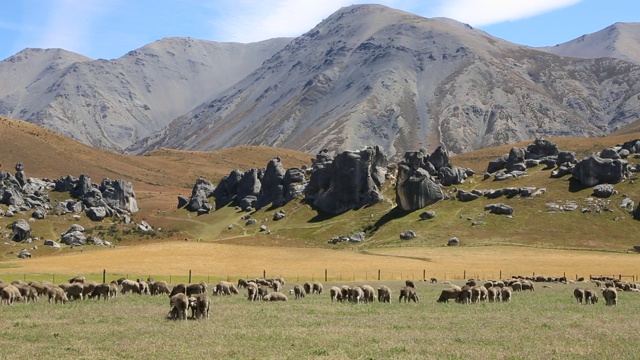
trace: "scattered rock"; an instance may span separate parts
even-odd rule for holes
[[[457,237],[453,237],[449,239],[447,243],[447,246],[456,246],[460,245],[460,241]]]
[[[635,205],[635,203],[633,199],[631,198],[624,198],[621,202],[620,207],[628,212],[633,212]]]
[[[228,230],[233,230],[234,229],[234,225],[233,224],[229,224],[231,225],[228,225]]]
[[[405,232],[402,232],[400,235],[400,239],[403,240],[408,240],[416,238],[416,236],[417,236],[413,230],[409,230]]]
[[[137,224],[137,229],[142,232],[148,232],[153,231],[153,228],[144,220],[140,222],[142,223]]]
[[[460,201],[465,202],[472,201],[477,199],[481,196],[477,194],[472,192],[468,192],[461,190],[459,190],[456,196]]]
[[[87,217],[93,221],[100,221],[104,219],[107,215],[107,213],[106,208],[102,207],[90,207],[85,210],[85,215],[86,213]]]
[[[427,212],[423,212],[419,215],[421,220],[427,220],[432,219],[436,217],[436,215],[435,211],[425,211]]]
[[[34,218],[40,220],[44,219],[46,216],[46,211],[44,208],[38,207],[33,211],[32,216]]]
[[[44,243],[45,246],[50,246],[54,248],[59,248],[61,247],[60,244],[52,240],[45,240]]]
[[[184,208],[188,203],[189,205],[189,198],[186,197],[181,195],[178,195],[178,203],[177,208],[180,209]]]
[[[18,242],[22,242],[30,238],[31,238],[31,232],[30,225],[24,219],[20,219],[12,223],[12,229],[13,231],[11,237],[13,241]]]
[[[283,219],[286,215],[284,211],[285,210],[280,210],[273,214],[273,220],[276,221]]]
[[[250,226],[248,225],[253,225],[257,223],[257,220],[255,219],[248,219],[245,224],[245,225]]]
[[[487,210],[494,214],[501,215],[512,215],[513,213],[513,209],[511,206],[501,203],[498,203],[494,204],[489,204],[484,207],[484,210]]]
[[[22,249],[18,255],[16,256],[19,258],[23,259],[27,258],[31,258],[32,256],[27,249]]]
[[[265,225],[261,225],[260,228],[261,233],[263,231],[267,231],[267,226]]]
[[[482,221],[474,221],[470,224],[473,226],[479,226],[484,225],[486,224]]]
[[[365,240],[365,233],[363,232],[358,232],[353,234],[352,234],[348,237],[348,241],[351,242],[361,242]]]

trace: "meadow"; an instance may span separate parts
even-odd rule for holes
[[[439,292],[448,285],[417,282],[420,303],[398,303],[397,293],[403,283],[369,281],[374,288],[386,283],[394,291],[391,304],[377,303],[364,304],[332,303],[327,293],[330,286],[345,282],[325,283],[325,293],[297,300],[290,296],[288,302],[268,303],[246,301],[243,289],[238,296],[212,296],[211,319],[204,320],[173,321],[165,319],[169,308],[167,296],[124,295],[108,301],[89,300],[68,302],[64,305],[50,305],[43,299],[33,303],[0,307],[3,325],[0,329],[0,346],[3,350],[3,359],[58,358],[97,359],[197,358],[264,359],[323,358],[340,359],[462,359],[471,357],[493,359],[565,359],[594,358],[637,359],[637,345],[640,340],[640,324],[637,314],[640,309],[640,293],[620,293],[618,307],[606,307],[602,301],[594,305],[580,305],[571,297],[575,286],[594,287],[592,283],[569,284],[537,283],[534,292],[515,292],[510,303],[482,303],[469,305],[435,303]],[[285,292],[295,285],[288,281]]]

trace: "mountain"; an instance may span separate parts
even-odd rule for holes
[[[0,62],[0,115],[17,118],[49,128],[90,145],[110,150],[121,151],[139,139],[148,136],[168,124],[171,120],[195,107],[240,80],[291,40],[282,38],[249,44],[229,43],[219,43],[188,38],[165,38],[128,53],[120,58],[112,60],[94,60],[60,49],[26,49]]]
[[[443,18],[430,19],[378,5],[356,5],[340,9],[307,33],[295,39],[240,82],[174,121],[157,134],[138,143],[129,150],[139,153],[160,147],[207,150],[245,144],[284,147],[313,153],[323,148],[343,151],[377,143],[390,157],[423,147],[429,151],[442,144],[455,153],[539,137],[566,136],[590,137],[601,136],[640,117],[640,66],[616,59],[600,59],[588,60],[563,57],[505,41],[461,23]]]
[[[586,34],[576,39],[560,44],[554,46],[538,48],[541,50],[562,56],[591,59],[608,57],[622,59],[636,64],[640,64],[640,23],[616,23],[600,31],[590,34]]]

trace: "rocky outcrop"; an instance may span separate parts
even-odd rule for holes
[[[399,208],[406,211],[412,211],[420,209],[435,203],[444,198],[444,194],[442,190],[424,167],[429,157],[422,151],[405,153],[403,161],[398,166],[398,170],[396,188],[396,202]],[[441,159],[438,163],[448,163],[448,159],[445,161]]]
[[[240,170],[236,169],[232,171],[231,170],[230,174],[223,177],[214,191],[213,195],[215,198],[215,205],[216,209],[218,209],[228,205],[233,201],[234,201],[238,193],[239,184],[243,174]]]
[[[499,203],[495,204],[489,204],[484,207],[484,210],[488,211],[493,214],[502,215],[512,215],[513,213],[513,208],[510,206],[502,203]]]
[[[314,206],[323,213],[338,214],[354,209],[375,204],[383,200],[381,190],[385,177],[387,162],[386,157],[377,145],[358,151],[346,151],[338,154],[329,167],[330,171],[330,179],[329,188],[325,191],[315,195]],[[315,177],[312,172],[311,178]]]
[[[66,245],[75,246],[79,246],[84,245],[88,242],[84,234],[85,229],[81,225],[73,224],[68,230],[61,234],[61,243]]]
[[[12,223],[12,232],[11,239],[16,242],[21,242],[27,240],[31,238],[31,229],[29,224],[25,219],[20,219]]]
[[[199,178],[195,183],[193,187],[191,196],[188,201],[187,205],[187,210],[195,212],[202,212],[207,213],[212,210],[212,206],[209,202],[209,197],[213,196],[216,188],[212,183],[207,180],[203,178]]]
[[[284,184],[283,184],[286,171],[283,166],[280,157],[275,157],[268,163],[265,171],[260,183],[258,206],[262,207],[271,203],[275,202],[278,204],[284,204]]]
[[[592,154],[591,156],[583,159],[576,164],[572,171],[572,176],[583,185],[589,187],[604,183],[613,184],[619,183],[625,179],[628,165],[627,161],[619,159],[603,158],[597,154]]]

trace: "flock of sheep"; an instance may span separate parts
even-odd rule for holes
[[[169,295],[170,310],[167,317],[176,320],[187,320],[187,311],[191,309],[191,319],[208,319],[211,300],[208,294],[206,283],[178,284],[169,289],[169,285],[164,281],[154,281],[149,277],[146,282],[139,278],[135,281],[124,278],[101,284],[87,281],[84,277],[77,276],[62,284],[15,281],[6,284],[0,279],[0,297],[3,304],[9,305],[18,301],[36,301],[41,297],[46,297],[50,303],[64,303],[70,300],[97,299],[107,300],[120,294],[132,293],[142,295]],[[437,303],[445,303],[451,300],[464,305],[486,301],[491,302],[510,302],[513,291],[535,291],[534,282],[550,282],[571,283],[564,278],[526,277],[520,276],[505,280],[482,281],[470,279],[462,287],[445,281],[450,286],[443,289],[437,299]],[[239,279],[237,284],[225,281],[217,282],[211,293],[218,296],[239,294],[239,289],[246,289],[248,301],[288,301],[288,297],[282,292],[285,285],[284,278]],[[329,288],[329,295],[332,302],[372,303],[376,301],[389,304],[394,293],[388,286],[382,285],[375,289],[370,285],[342,285]],[[622,282],[611,278],[602,278],[595,281],[596,286],[600,290],[607,306],[617,306],[618,291],[631,291],[640,292],[639,284]],[[307,282],[294,285],[288,294],[300,299],[311,294],[322,294],[325,288],[321,282]],[[414,281],[407,280],[399,290],[398,302],[420,302]],[[575,288],[573,295],[578,303],[593,304],[598,302],[598,292],[594,289]],[[435,278],[431,278],[432,284],[439,281]]]

